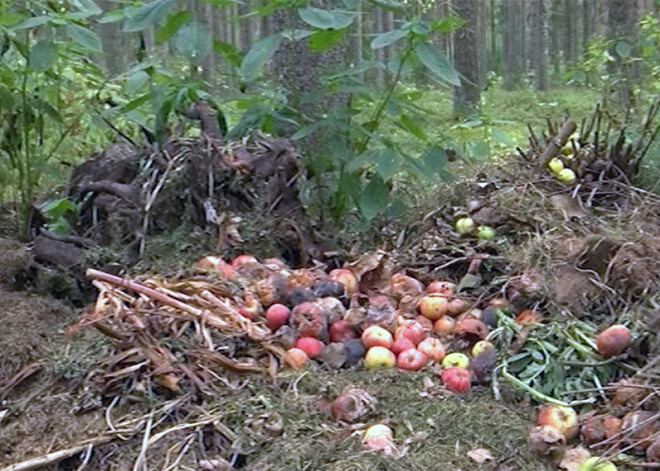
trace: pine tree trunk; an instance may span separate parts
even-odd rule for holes
[[[120,29],[120,23],[107,23],[99,24],[96,29],[102,40],[106,69],[112,75],[116,75],[125,69],[125,48],[124,46],[126,35],[122,35]],[[110,0],[100,0],[98,3],[100,8],[105,12],[115,9],[116,5]]]
[[[502,50],[503,82],[504,88],[510,90],[514,88],[516,79],[515,68],[515,50],[514,46],[515,38],[515,21],[513,0],[502,0],[500,7],[500,18],[502,37]]]
[[[244,53],[249,50],[252,42],[252,31],[251,18],[249,17],[247,18],[241,18],[238,23],[240,40],[240,45],[241,49]],[[238,13],[240,17],[247,15],[250,11],[250,4],[249,0],[242,0],[238,5]]]
[[[631,55],[635,55],[634,45],[637,37],[638,23],[639,17],[636,3],[632,4],[630,1],[622,0],[609,0],[608,7],[608,36],[615,43],[610,51],[610,55],[616,59],[611,68],[615,71],[618,76],[618,91],[620,104],[626,111],[635,108],[635,101],[633,91],[634,86],[639,80],[639,73],[636,61],[631,63],[626,57],[621,57],[617,52],[617,44],[621,42],[626,43],[631,47]]]
[[[530,36],[531,42],[531,46],[532,64],[535,76],[536,88],[544,91],[548,89],[548,67],[547,63],[548,51],[548,35],[547,0],[532,0],[531,9],[531,32]]]
[[[480,95],[479,80],[478,47],[478,33],[476,29],[478,24],[478,14],[476,0],[461,0],[454,5],[456,14],[467,22],[455,32],[454,66],[463,79],[460,87],[454,87],[453,100],[453,111],[455,116],[462,117],[467,116],[477,109]]]

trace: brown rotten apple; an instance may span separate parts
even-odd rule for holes
[[[622,325],[614,325],[597,334],[596,343],[598,352],[603,356],[607,358],[620,354],[631,344],[631,334],[628,328]]]
[[[359,288],[357,279],[355,275],[351,270],[345,269],[333,269],[329,274],[330,280],[336,281],[342,283],[344,286],[347,294],[352,294],[357,292]]]

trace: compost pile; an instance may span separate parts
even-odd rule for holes
[[[374,370],[425,371],[420,394],[432,401],[489,388],[497,399],[520,400],[523,395],[545,405],[539,408],[528,446],[564,469],[610,471],[616,462],[655,465],[660,459],[659,343],[652,333],[659,319],[655,295],[660,289],[660,198],[630,185],[659,129],[652,125],[660,107],[655,104],[646,116],[637,141],[631,143],[600,108],[579,126],[569,120],[550,122],[542,134],[530,129],[530,146],[470,180],[460,182],[420,208],[421,215],[405,227],[385,226],[381,248],[350,256],[343,266],[321,261],[318,240],[297,199],[295,151],[288,142],[257,135],[244,143],[221,146],[213,141],[180,142],[153,154],[124,176],[80,170],[72,175],[71,194],[83,201],[78,236],[101,244],[107,236],[142,252],[146,234],[184,215],[214,227],[219,249],[183,272],[168,276],[145,275],[130,277],[89,269],[86,273],[98,292],[97,299],[66,332],[70,335],[94,328],[110,346],[109,353],[85,374],[81,385],[110,410],[120,403],[154,401],[161,405],[148,415],[111,424],[110,431],[69,451],[70,456],[123,435],[144,434],[136,469],[146,460],[147,449],[165,435],[198,429],[220,452],[215,458],[198,462],[205,469],[232,469],[240,452],[286,432],[286,423],[272,411],[245,425],[254,440],[248,443],[220,422],[221,411],[203,409],[203,405],[249,378],[265,378],[272,386],[292,374],[301,379],[310,371]],[[372,423],[377,404],[368,392],[349,386],[344,391],[319,398],[314,407],[347,430],[364,430],[362,445],[393,458],[404,456],[406,448],[387,425]],[[250,250],[227,215],[256,212],[276,223],[271,258],[257,258],[253,252],[226,259],[221,255],[228,244]],[[175,425],[150,437],[151,429],[168,421]]]

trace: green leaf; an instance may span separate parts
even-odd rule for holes
[[[368,183],[360,196],[359,203],[360,212],[366,220],[370,221],[375,217],[383,210],[387,207],[389,195],[389,190],[381,176],[378,174],[374,174]]]
[[[55,220],[61,217],[68,212],[75,213],[77,210],[76,204],[70,200],[66,198],[57,198],[48,201],[41,206],[40,210],[48,219]]]
[[[401,115],[401,122],[402,126],[415,136],[422,140],[428,140],[428,136],[425,133],[421,126],[414,120],[408,116],[404,114],[405,115]]]
[[[137,109],[145,103],[149,101],[152,96],[151,92],[146,94],[139,97],[133,100],[122,106],[121,110],[125,113]]]
[[[371,0],[371,2],[387,10],[394,11],[401,11],[405,10],[406,6],[400,2],[396,0]]]
[[[241,51],[234,46],[230,44],[220,41],[213,41],[213,48],[216,53],[224,57],[228,62],[236,67],[240,67],[241,63],[243,57]]]
[[[117,9],[118,10],[113,10],[106,13],[96,21],[101,24],[112,23],[124,20],[126,17],[125,10]]]
[[[0,26],[8,26],[10,27],[19,23],[23,17],[19,13],[15,12],[7,11],[9,12],[4,12],[0,14]]]
[[[334,17],[329,11],[312,7],[307,8],[299,8],[298,13],[301,19],[308,24],[316,28],[323,29],[329,29],[334,28]]]
[[[425,43],[419,43],[415,49],[416,54],[420,61],[432,72],[441,79],[446,81],[456,86],[460,86],[460,79],[456,71],[444,54],[436,48],[434,48]]]
[[[342,39],[345,30],[338,30],[333,29],[329,30],[320,30],[308,37],[307,42],[309,49],[314,52],[323,52],[329,49],[336,44]]]
[[[102,43],[100,37],[94,32],[87,28],[78,25],[74,23],[70,23],[65,27],[70,38],[79,45],[84,48],[94,52],[102,52]]]
[[[380,34],[374,38],[370,45],[371,49],[375,50],[389,45],[393,43],[406,36],[407,32],[399,29],[394,30]]]
[[[281,34],[276,34],[266,37],[255,43],[242,60],[240,71],[241,76],[244,80],[249,82],[257,79],[262,73],[263,67],[272,57],[280,46],[281,38]]]
[[[103,13],[102,9],[92,0],[72,0],[73,7],[74,5],[79,11],[83,12],[86,16],[90,16],[99,15]]]
[[[441,18],[441,19],[433,21],[429,24],[431,30],[441,33],[450,33],[462,26],[465,22],[461,17],[452,15],[448,15]]]
[[[32,69],[38,72],[43,72],[49,69],[55,61],[57,54],[57,49],[53,41],[43,40],[38,42],[35,46],[30,49],[29,58],[29,64]]]
[[[14,30],[20,30],[34,28],[47,23],[52,19],[47,16],[38,16],[36,17],[31,17],[17,25],[12,28]]]
[[[127,18],[124,24],[123,31],[128,32],[137,32],[155,25],[166,16],[168,11],[174,3],[174,0],[154,0],[139,7],[126,9],[126,14]]]
[[[311,134],[317,130],[320,126],[320,123],[314,123],[312,124],[304,127],[300,129],[291,136],[290,139],[294,141],[299,140]]]
[[[150,79],[149,74],[143,70],[139,70],[129,75],[124,86],[124,90],[128,95],[132,95],[140,91],[147,84]]]
[[[163,43],[169,39],[180,30],[183,25],[190,19],[190,15],[185,9],[172,14],[170,14],[164,24],[156,30],[155,37],[155,41],[159,44]]]
[[[622,58],[626,58],[629,57],[632,49],[630,44],[628,42],[624,41],[618,41],[615,46],[615,50],[618,55]]]
[[[504,146],[511,147],[516,144],[514,140],[506,133],[502,131],[497,129],[492,129],[492,137],[500,144]]]
[[[198,62],[208,55],[212,48],[212,39],[207,28],[200,22],[194,21],[181,28],[174,38],[174,46],[177,51],[194,62]]]
[[[357,16],[354,12],[350,12],[338,10],[327,10],[311,7],[306,8],[299,8],[298,13],[301,19],[306,23],[316,28],[324,30],[333,29],[343,29],[351,25]]]
[[[388,181],[396,174],[400,167],[400,161],[398,152],[392,148],[385,148],[371,152],[371,160],[376,164],[376,169],[384,181]]]
[[[315,33],[315,31],[303,29],[292,29],[290,30],[286,30],[281,32],[282,37],[291,41],[295,41],[307,38],[309,36]]]
[[[468,273],[468,274],[464,275],[460,281],[457,287],[457,292],[461,292],[465,289],[470,289],[475,288],[480,286],[482,281],[481,276]]]

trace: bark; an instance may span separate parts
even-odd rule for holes
[[[273,61],[273,68],[276,78],[283,87],[289,103],[292,107],[307,116],[318,116],[322,114],[330,115],[334,109],[347,104],[347,96],[340,94],[331,94],[324,90],[320,79],[323,71],[342,69],[346,67],[346,44],[342,42],[323,52],[313,52],[309,50],[306,41],[284,41],[275,55]],[[274,23],[278,25],[278,30],[295,29],[305,28],[294,9],[281,9],[274,13]],[[303,142],[303,146],[307,149],[316,148],[317,153],[322,150],[327,141],[319,140],[320,133],[315,133]],[[292,132],[293,128],[286,127],[282,130],[286,135]],[[327,1],[321,6],[326,6],[331,3]]]
[[[243,52],[247,52],[250,48],[252,42],[251,31],[252,26],[251,23],[251,18],[242,18],[239,20],[239,37],[240,47]],[[249,0],[244,0],[238,4],[238,13],[240,17],[248,14],[250,10],[250,5]]]
[[[550,27],[549,29],[550,33],[550,42],[549,46],[550,52],[550,57],[553,65],[554,73],[558,75],[561,73],[561,38],[563,30],[561,19],[561,8],[563,4],[562,0],[551,0],[549,17]]]
[[[536,88],[544,91],[548,89],[548,65],[547,61],[548,53],[548,31],[547,0],[533,0],[531,6],[531,48],[532,64],[535,76]]]
[[[563,43],[563,49],[564,59],[567,64],[572,64],[575,60],[575,43],[577,39],[575,32],[575,18],[577,13],[576,2],[575,0],[564,0],[563,17],[564,28]]]
[[[621,106],[627,111],[635,107],[633,87],[639,80],[639,73],[637,63],[619,55],[616,51],[616,44],[623,41],[629,45],[634,46],[637,36],[639,16],[636,3],[625,0],[609,0],[608,7],[608,35],[614,44],[609,53],[616,59],[609,69],[617,75],[617,89]],[[634,56],[636,52],[633,46],[630,55]]]
[[[502,47],[502,61],[504,76],[504,87],[509,90],[514,88],[517,77],[516,69],[515,44],[515,31],[514,0],[503,0],[501,4],[500,15],[501,13]]]
[[[111,75],[115,75],[123,71],[125,64],[124,45],[122,44],[126,35],[122,35],[120,31],[120,23],[113,23],[99,24],[96,29],[102,40],[106,69]],[[116,8],[116,5],[110,0],[102,0],[97,3],[101,9],[106,12]]]
[[[488,63],[488,69],[499,73],[499,66],[497,52],[496,18],[496,0],[490,0],[489,11],[488,10],[490,25],[490,33],[489,37],[490,43],[490,55]]]
[[[478,60],[478,33],[476,29],[478,24],[476,0],[463,0],[454,4],[455,12],[467,22],[455,32],[455,43],[454,66],[462,76],[461,87],[454,87],[453,100],[453,111],[455,116],[467,116],[478,108],[480,94]]]
[[[206,27],[212,39],[216,40],[216,29],[215,8],[211,5],[200,2],[200,21],[202,21]],[[206,82],[212,85],[215,77],[216,61],[216,53],[210,52],[204,59],[202,64],[203,68],[202,75]]]
[[[589,43],[594,32],[594,25],[596,21],[595,14],[595,9],[594,0],[583,0],[582,7],[582,52],[586,54]]]

